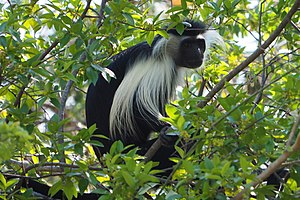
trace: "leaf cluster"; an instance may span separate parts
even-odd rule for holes
[[[53,195],[62,190],[68,200],[87,193],[99,194],[100,199],[223,199],[234,197],[243,188],[247,188],[255,178],[283,153],[292,150],[286,144],[288,140],[293,144],[296,140],[300,128],[296,128],[296,135],[290,139],[291,130],[295,120],[299,114],[300,100],[299,12],[295,13],[288,24],[271,45],[242,71],[224,85],[204,107],[199,107],[199,102],[203,101],[208,93],[256,49],[250,49],[250,39],[258,49],[278,26],[297,0],[262,1],[258,4],[246,0],[224,1],[182,0],[181,5],[170,8],[163,12],[157,12],[153,2],[116,0],[106,1],[102,4],[96,1],[25,1],[0,3],[0,153],[0,199],[28,199],[35,195],[32,190],[20,187],[18,177],[30,177],[52,186],[48,195]],[[179,34],[184,30],[181,20],[186,18],[203,20],[222,35],[226,44],[226,49],[222,50],[217,47],[212,47],[204,68],[192,71],[186,77],[185,84],[178,88],[176,100],[166,107],[167,117],[161,120],[167,121],[180,136],[176,149],[178,156],[170,159],[175,163],[171,177],[158,177],[159,171],[155,170],[157,163],[144,161],[142,155],[138,155],[136,148],[123,146],[122,142],[116,142],[106,156],[97,161],[91,145],[104,145],[91,139],[95,126],[85,129],[84,108],[85,91],[90,83],[95,83],[100,74],[110,81],[115,75],[106,68],[115,54],[142,41],[147,41],[150,45],[157,34],[167,38],[166,29],[175,28]],[[290,199],[299,197],[300,179],[299,152],[294,152],[278,170],[285,169],[289,171],[289,178],[283,176],[278,182],[280,187],[269,185],[265,181],[245,193],[258,199],[273,198]]]

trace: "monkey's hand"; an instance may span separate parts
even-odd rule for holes
[[[162,146],[168,147],[171,147],[175,145],[176,142],[179,137],[178,136],[178,132],[174,131],[171,126],[165,126],[165,127],[161,129],[159,136],[158,140],[159,138],[160,142],[161,140]]]
[[[158,139],[154,142],[146,152],[144,161],[147,162],[152,159],[152,158],[160,148],[160,147],[164,146],[165,147],[170,148],[174,146],[178,138],[178,133],[177,133],[169,126],[165,126],[165,127],[161,129]]]

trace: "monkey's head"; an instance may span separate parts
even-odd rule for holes
[[[175,62],[176,65],[180,67],[192,68],[196,68],[200,67],[203,63],[205,56],[205,51],[207,50],[210,41],[212,37],[218,37],[218,34],[212,33],[216,31],[207,31],[207,28],[205,24],[201,22],[187,21],[183,22],[185,28],[181,35],[174,29],[170,29],[168,32],[170,36],[167,45],[167,53],[169,53]],[[208,35],[212,34],[212,36]],[[219,40],[219,38],[216,39]]]
[[[203,62],[204,58],[204,54],[206,47],[204,38],[198,38],[195,36],[190,36],[188,37],[184,37],[180,40],[179,47],[177,55],[174,59],[177,66],[191,68],[196,68],[201,66]]]

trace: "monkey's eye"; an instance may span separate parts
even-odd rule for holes
[[[192,44],[188,42],[184,42],[183,45],[184,48],[189,48],[193,45]]]
[[[200,49],[204,52],[206,48],[205,41],[204,39],[197,39],[197,43]]]

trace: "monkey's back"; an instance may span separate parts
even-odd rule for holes
[[[112,104],[115,93],[122,81],[125,75],[132,63],[138,59],[145,58],[151,55],[152,49],[147,43],[143,42],[125,50],[116,55],[112,58],[112,62],[107,68],[111,70],[115,75],[116,78],[111,78],[110,82],[104,79],[100,72],[98,79],[95,85],[92,83],[89,87],[87,92],[86,101],[86,119],[87,127],[89,127],[96,123],[97,129],[94,134],[95,135],[100,134],[105,136],[110,139],[105,139],[97,137],[98,136],[91,138],[100,142],[105,146],[98,149],[101,151],[97,153],[97,158],[99,153],[102,154],[108,152],[110,147],[112,143],[109,127],[109,117]],[[130,85],[127,86],[130,87]],[[126,130],[123,131],[126,132]]]

